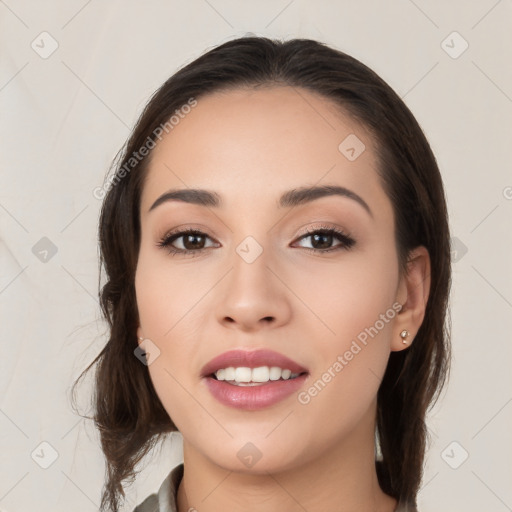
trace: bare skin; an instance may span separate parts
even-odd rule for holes
[[[398,502],[380,489],[375,469],[374,440],[377,392],[391,351],[405,350],[413,341],[423,319],[428,296],[430,267],[428,252],[421,246],[412,252],[407,274],[400,275],[395,244],[393,209],[378,177],[374,143],[366,130],[349,117],[335,110],[329,101],[310,92],[284,86],[217,93],[199,99],[197,106],[155,147],[141,201],[141,245],[136,276],[137,304],[140,316],[138,335],[157,346],[161,353],[148,368],[154,387],[164,407],[183,436],[185,473],[178,491],[178,511],[216,512],[223,509],[233,512],[271,511],[288,512],[393,512]],[[306,392],[336,361],[366,328],[384,325],[345,366],[307,403],[300,403],[295,393],[275,405],[251,412],[223,405],[211,395],[199,373],[204,364],[227,350],[264,348],[280,352],[308,369],[309,375],[301,391]],[[322,197],[298,206],[279,208],[278,199],[286,190],[322,185],[339,185],[358,195],[368,205],[370,212],[356,199],[335,195]],[[213,190],[223,199],[221,208],[174,201],[165,202],[148,212],[153,202],[168,190],[190,188]],[[169,254],[168,248],[156,246],[163,236],[177,229],[194,228],[204,233],[200,253],[185,235],[173,240],[173,247],[189,253]],[[305,229],[335,227],[355,241],[351,246],[337,238],[315,241]],[[351,133],[365,144],[365,150],[352,162],[337,147]],[[250,235],[264,251],[252,262],[245,261],[235,249]],[[247,468],[236,454],[250,441],[262,455],[255,465]],[[401,330],[409,330],[408,345],[402,344]],[[403,305],[399,313],[393,310],[393,304]],[[388,311],[387,322],[376,323]]]

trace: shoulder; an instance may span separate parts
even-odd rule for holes
[[[159,512],[159,502],[158,495],[155,493],[149,496],[140,504],[132,512]]]
[[[132,511],[134,512],[177,512],[177,490],[183,476],[184,465],[181,463],[172,470],[163,481],[157,493],[154,493],[150,495]]]

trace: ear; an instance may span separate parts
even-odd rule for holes
[[[424,246],[419,246],[410,252],[405,272],[400,281],[397,293],[397,301],[403,306],[396,318],[393,330],[393,338],[390,347],[392,351],[399,351],[408,348],[413,341],[423,321],[429,295],[431,281],[430,276],[431,267],[429,254],[427,250]],[[408,331],[409,335],[405,339],[405,344],[400,334],[404,330]]]

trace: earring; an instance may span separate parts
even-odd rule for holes
[[[409,336],[409,332],[410,331],[404,330],[400,333],[401,339],[402,337],[402,342],[403,344],[407,344],[406,338]]]
[[[140,337],[138,337],[139,341],[143,341],[144,338]]]

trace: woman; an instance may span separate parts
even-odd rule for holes
[[[178,71],[151,98],[125,147],[105,196],[100,221],[100,249],[107,280],[101,291],[101,307],[110,326],[109,342],[91,365],[97,363],[95,416],[108,466],[101,510],[118,511],[123,481],[134,478],[136,465],[165,434],[178,430],[183,436],[184,462],[172,470],[159,489],[135,509],[139,512],[154,510],[179,511],[415,511],[426,446],[425,413],[438,396],[449,368],[449,337],[445,322],[450,281],[449,229],[442,181],[434,156],[416,120],[398,96],[374,72],[350,56],[312,40],[276,41],[258,37],[243,37],[218,46]]]

